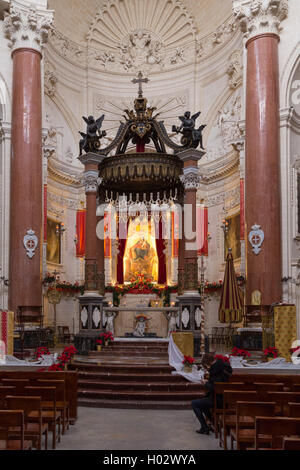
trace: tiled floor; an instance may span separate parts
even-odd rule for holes
[[[127,410],[87,408],[79,408],[77,421],[62,438],[61,443],[57,445],[57,450],[184,450],[219,450],[218,442],[213,435],[205,436],[197,434],[195,430],[199,428],[199,424],[192,410],[175,411],[169,410]]]

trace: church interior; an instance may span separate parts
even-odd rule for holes
[[[0,0],[0,450],[103,450],[112,449],[201,450],[300,450],[300,71],[300,0],[55,0]]]

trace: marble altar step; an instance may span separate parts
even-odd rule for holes
[[[156,391],[124,390],[119,390],[113,391],[109,389],[100,390],[98,389],[81,389],[79,386],[78,391],[78,398],[93,399],[101,399],[135,401],[139,402],[144,401],[157,401],[162,403],[165,401],[190,401],[190,402],[194,399],[198,398],[204,394],[201,390],[189,391],[177,391],[179,392],[171,391]]]
[[[122,387],[124,382],[137,382],[137,374],[133,373],[104,372],[89,372],[79,371],[78,376],[79,381],[90,381],[103,382],[107,380],[118,383],[121,382]],[[161,383],[165,382],[169,383],[178,383],[184,381],[180,375],[172,375],[169,373],[163,373],[149,374],[145,373],[138,375],[138,382],[140,383],[144,382],[149,383]]]
[[[138,357],[136,356],[153,357],[163,357],[167,359],[169,357],[168,356],[167,352],[159,350],[158,351],[148,350],[141,350],[135,351],[137,350],[121,349],[114,349],[104,348],[100,351],[94,351],[89,354],[89,357],[96,357],[100,358],[104,356],[127,356],[125,357],[131,356]]]
[[[92,363],[75,361],[69,365],[70,370],[86,371],[95,372],[114,372],[126,374],[134,373],[136,375],[148,373],[146,374],[153,374],[168,373],[171,375],[172,368],[167,364],[150,365],[146,364],[128,364],[125,362],[120,364],[106,363],[104,362],[100,364],[96,363],[98,362]]]
[[[170,400],[162,402],[156,401],[138,401],[118,400],[103,399],[89,398],[84,398],[78,397],[78,406],[87,407],[102,408],[125,409],[145,409],[156,410],[176,410],[187,409],[191,410],[191,403],[189,400],[180,402],[176,400],[171,402]]]
[[[109,390],[114,393],[120,390],[120,384],[123,391],[133,391],[156,392],[203,392],[203,386],[191,382],[183,381],[178,383],[166,382],[145,382],[137,381],[137,377],[135,377],[135,381],[130,381],[128,382],[122,381],[121,385],[118,381],[104,380],[100,381],[88,380],[83,380],[80,378],[78,382],[78,390]]]

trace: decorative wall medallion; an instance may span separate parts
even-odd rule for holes
[[[34,255],[35,254],[35,250],[38,244],[38,239],[35,233],[31,228],[30,230],[28,230],[26,235],[24,236],[23,240],[24,248],[25,246],[27,256],[31,259]]]
[[[262,244],[264,240],[265,236],[264,237],[264,232],[261,228],[260,225],[254,224],[248,238],[251,245],[253,249],[253,253],[257,255],[260,253]]]

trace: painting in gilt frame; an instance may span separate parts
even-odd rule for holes
[[[56,233],[56,226],[61,224],[48,218],[47,219],[47,262],[51,263],[60,264],[61,262],[61,239],[60,235]]]
[[[239,259],[241,256],[240,230],[240,213],[226,219],[228,222],[228,231],[225,235],[224,246],[224,257],[225,261],[230,247],[232,250],[233,259]]]

